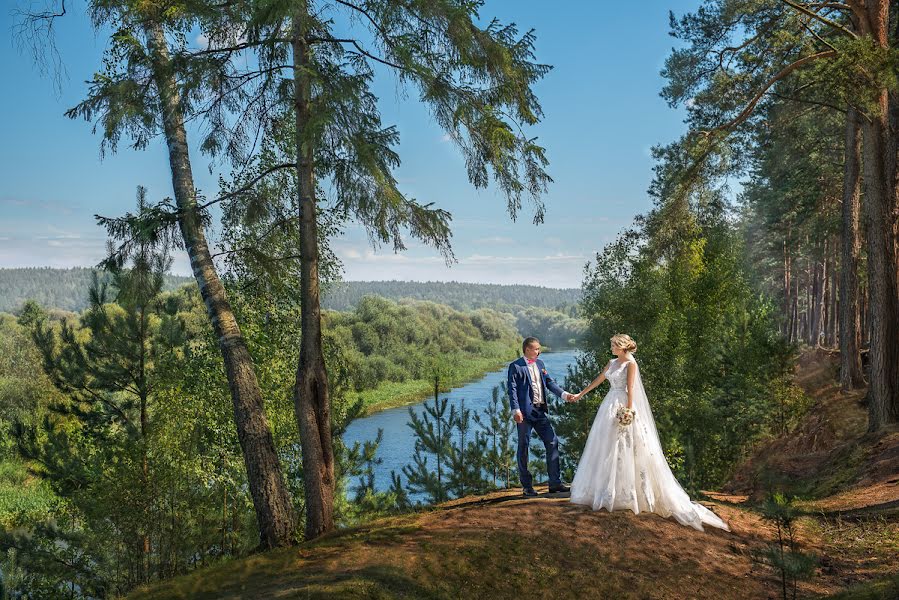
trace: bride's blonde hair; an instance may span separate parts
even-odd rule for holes
[[[636,343],[628,334],[617,334],[611,337],[611,343],[622,350],[633,353],[638,348]]]

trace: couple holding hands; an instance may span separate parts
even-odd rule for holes
[[[728,530],[727,524],[707,508],[692,501],[674,477],[665,459],[634,355],[637,347],[633,339],[624,333],[611,337],[610,351],[615,355],[589,385],[577,394],[566,392],[551,378],[539,357],[540,341],[530,336],[523,341],[523,356],[509,365],[507,384],[511,411],[517,426],[518,437],[517,458],[520,479],[525,497],[537,496],[528,467],[529,447],[532,430],[545,444],[550,493],[570,492],[570,502],[610,511],[628,509],[635,513],[649,512],[676,519],[680,523],[702,530],[704,524]],[[548,416],[547,391],[569,402],[576,402],[606,380],[610,381],[610,389],[598,409],[570,488],[561,481],[559,462],[559,442]]]

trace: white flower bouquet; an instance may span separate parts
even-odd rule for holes
[[[617,409],[616,414],[616,418],[620,427],[626,427],[633,423],[636,415],[636,411],[623,405]]]

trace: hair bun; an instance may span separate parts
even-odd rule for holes
[[[627,334],[617,334],[611,337],[611,341],[615,346],[627,352],[635,352],[637,348],[636,342]]]

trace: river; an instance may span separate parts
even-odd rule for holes
[[[383,491],[390,487],[390,472],[394,471],[400,474],[404,465],[411,464],[415,440],[412,430],[407,424],[409,420],[408,405],[382,411],[352,422],[348,427],[344,435],[344,441],[350,446],[356,442],[362,442],[376,439],[378,429],[383,429],[383,439],[377,451],[377,457],[382,461],[375,469],[375,490]],[[464,398],[466,406],[474,412],[480,412],[490,404],[493,388],[506,380],[507,366],[487,374],[480,379],[440,395],[440,398],[448,397],[450,405],[460,403]],[[578,350],[541,353],[548,373],[562,385],[569,366],[574,366]],[[432,402],[432,397],[411,407],[418,413],[424,412],[424,402]],[[502,398],[504,407],[508,405],[508,398]],[[352,482],[350,486],[355,487],[356,482]]]

